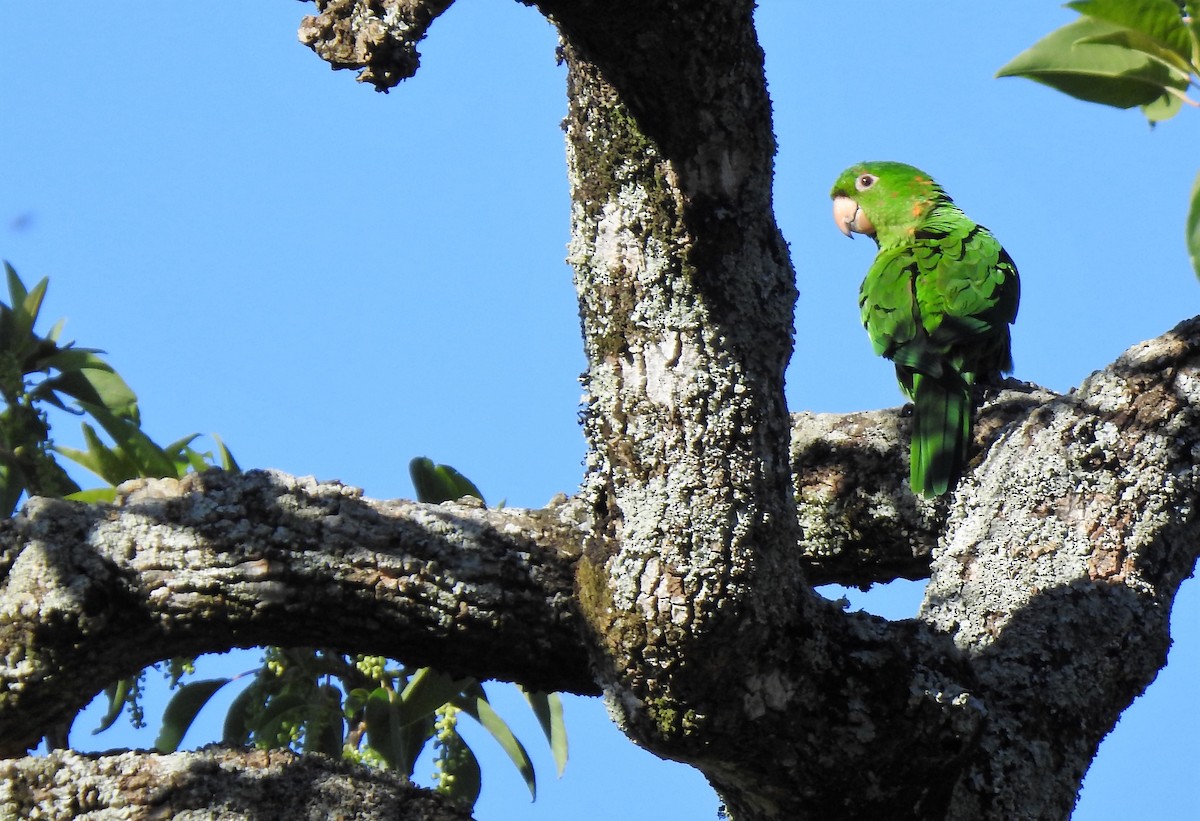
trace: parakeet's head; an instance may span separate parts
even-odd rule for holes
[[[949,198],[929,175],[910,165],[886,161],[859,163],[847,169],[840,175],[831,192],[834,216],[839,229],[849,238],[854,232],[870,235],[883,245],[901,241],[912,234],[921,221],[936,204],[950,202]]]

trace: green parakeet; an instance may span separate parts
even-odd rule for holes
[[[913,166],[894,162],[864,162],[846,169],[832,188],[834,218],[840,230],[849,237],[854,232],[872,236],[879,250],[860,287],[859,302],[862,319],[876,353],[894,361],[899,385],[913,403],[909,482],[916,493],[934,497],[950,491],[962,472],[971,425],[971,384],[995,380],[1012,369],[1009,326],[1016,317],[1019,299],[1019,274],[1008,253],[987,229],[971,221],[931,177]]]

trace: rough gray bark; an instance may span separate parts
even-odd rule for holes
[[[934,504],[914,499],[904,482],[908,424],[899,410],[833,416],[789,415],[782,394],[795,295],[789,258],[771,214],[771,113],[748,0],[544,0],[535,4],[560,28],[568,74],[567,138],[575,270],[586,353],[588,466],[577,498],[538,512],[371,502],[348,490],[265,473],[139,486],[112,509],[36,501],[0,533],[1,740],[10,756],[89,696],[79,676],[112,648],[142,647],[114,677],[157,657],[244,644],[296,642],[393,655],[459,672],[578,692],[604,690],[629,737],[661,756],[689,762],[705,773],[739,821],[792,818],[1065,819],[1099,741],[1165,661],[1171,601],[1196,562],[1200,388],[1200,319],[1132,349],[1066,397],[1012,383],[981,396],[973,462],[952,497]],[[330,0],[302,28],[303,39],[338,65],[363,67],[363,79],[386,89],[416,69],[415,46],[445,0]],[[931,579],[919,617],[897,623],[842,610],[811,592],[812,582],[864,584],[898,577]],[[355,629],[342,630],[296,616],[317,596]]]
[[[904,408],[845,414],[794,413],[792,417],[791,454],[798,517],[804,536],[801,547],[808,581],[814,585],[833,583],[867,589],[873,583],[929,577],[931,555],[943,530],[947,499],[929,500],[906,492],[907,480],[902,461],[907,451],[908,417]],[[971,463],[976,464],[1000,435],[1035,407],[1055,397],[1050,391],[1009,380],[1003,390],[977,389]]]
[[[427,821],[465,821],[471,814],[432,792],[420,789],[391,772],[331,760],[319,755],[299,756],[289,751],[227,750],[212,748],[192,753],[159,754],[133,752],[105,755],[86,755],[61,750],[44,757],[0,762],[0,819],[173,819],[177,821],[232,821],[265,817],[306,821],[352,818],[362,821],[412,819]]]

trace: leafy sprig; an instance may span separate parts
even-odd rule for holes
[[[223,740],[226,744],[289,748],[368,762],[412,776],[419,754],[431,740],[437,747],[435,780],[438,790],[473,805],[480,791],[481,777],[477,757],[458,731],[462,714],[481,724],[502,748],[536,797],[536,776],[525,747],[491,705],[483,685],[473,678],[453,678],[430,668],[413,668],[376,656],[348,656],[322,649],[267,647],[261,667],[236,676],[180,682],[196,672],[191,659],[172,659],[158,664],[176,691],[165,708],[155,747],[162,752],[176,751],[203,708],[228,684],[249,679],[249,684],[234,698],[224,721]],[[233,455],[216,435],[216,454],[194,450],[195,433],[160,447],[142,429],[136,394],[96,350],[59,342],[62,321],[43,337],[34,332],[49,281],[27,288],[13,268],[5,262],[10,304],[0,303],[0,461],[0,514],[10,517],[24,496],[45,495],[92,503],[112,501],[121,482],[140,477],[181,477],[191,471],[239,469]],[[455,469],[420,456],[409,465],[419,501],[435,503],[482,495],[474,484]],[[146,670],[107,686],[108,709],[93,733],[107,731],[126,711],[135,727],[145,726],[141,698]],[[568,756],[560,696],[525,692],[525,697],[538,719],[561,776]],[[91,419],[82,423],[84,449],[55,445],[51,435],[51,408]],[[84,490],[70,477],[58,457],[73,461],[102,479],[104,485]]]
[[[1001,68],[996,76],[1023,76],[1083,100],[1121,108],[1139,107],[1152,125],[1177,115],[1184,106],[1200,107],[1194,89],[1200,88],[1200,2],[1196,0],[1077,0],[1066,5],[1080,13],[1080,18],[1047,35]],[[1200,174],[1192,186],[1185,235],[1188,251],[1195,273],[1200,277]]]

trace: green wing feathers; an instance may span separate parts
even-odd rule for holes
[[[918,169],[898,163],[863,163],[846,170],[832,189],[835,219],[844,233],[865,233],[873,238],[880,249],[859,290],[860,315],[876,353],[894,361],[899,385],[913,403],[910,480],[913,490],[925,496],[939,496],[953,488],[965,465],[972,419],[971,385],[993,381],[1012,369],[1009,328],[1017,313],[1020,287],[1017,269],[1003,247],[987,229],[970,220],[932,179]]]
[[[944,495],[956,483],[964,463],[971,422],[971,400],[967,385],[961,378],[939,379],[918,374],[912,376],[913,422],[910,451],[910,484],[914,491],[928,497]]]
[[[908,259],[906,289],[914,318],[914,333],[893,338],[892,359],[896,362],[899,381],[913,401],[913,429],[910,454],[910,483],[914,491],[928,497],[941,496],[954,487],[965,465],[971,426],[972,405],[969,387],[977,381],[993,381],[1012,368],[1009,325],[1016,313],[1019,286],[1015,267],[994,236],[962,215],[953,205],[947,208],[956,219],[943,219],[941,225],[925,226],[899,256]]]

